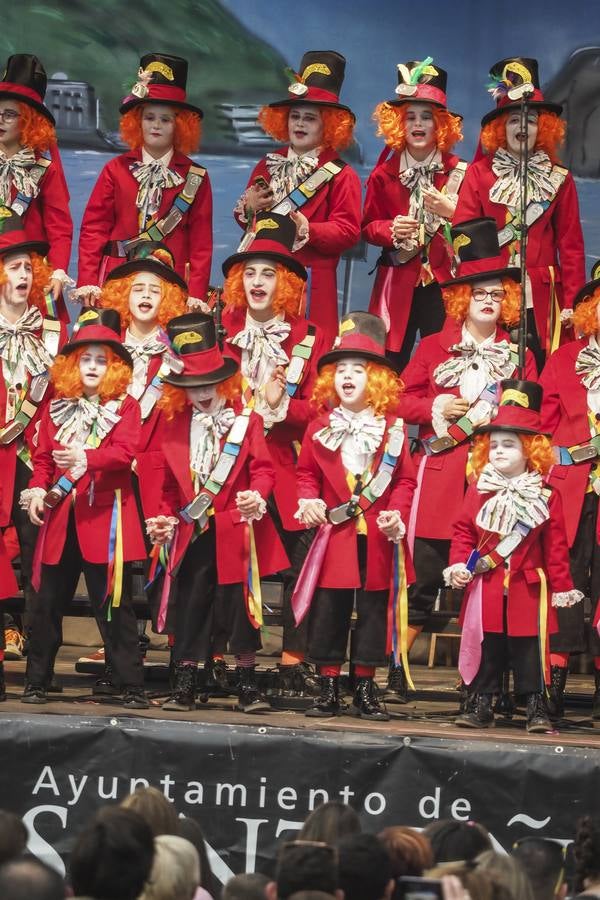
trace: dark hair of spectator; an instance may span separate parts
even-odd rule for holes
[[[265,900],[265,888],[269,881],[268,877],[260,873],[244,873],[233,877],[224,885],[221,895],[221,900]]]
[[[333,845],[347,835],[360,833],[361,829],[359,817],[353,808],[339,801],[330,801],[320,805],[308,815],[298,836],[302,840],[322,841]]]
[[[386,850],[378,838],[371,834],[361,834],[346,837],[338,843],[339,859],[339,886],[344,892],[345,900],[381,900],[392,877],[392,863]]]
[[[15,814],[5,810],[0,810],[0,865],[11,860],[16,859],[24,853],[27,845],[28,835],[27,830],[20,817]]]
[[[574,887],[576,891],[582,891],[592,883],[600,881],[600,823],[589,816],[585,816],[578,821],[573,846],[573,855],[575,862],[575,883]]]
[[[338,886],[337,850],[327,844],[309,841],[305,842],[300,840],[285,843],[278,853],[275,875],[279,900],[286,900],[294,893],[314,890],[332,894]]]
[[[468,861],[472,860],[481,853],[492,848],[492,844],[487,830],[477,823],[452,820],[439,820],[427,826],[423,832],[430,841],[435,864],[464,860]]]
[[[200,865],[200,886],[204,888],[213,897],[217,896],[218,891],[215,888],[215,880],[209,860],[203,833],[201,826],[196,820],[190,817],[182,816],[177,821],[179,836],[187,839],[196,849],[198,853]]]
[[[0,868],[0,897],[4,900],[64,900],[65,894],[65,886],[63,878],[54,869],[32,856],[23,856],[5,863]]]
[[[565,859],[563,847],[555,841],[533,836],[518,841],[512,848],[511,855],[519,861],[529,878],[534,894],[535,900],[550,900],[558,891],[562,884],[564,879]]]
[[[125,798],[120,805],[125,809],[130,809],[139,814],[150,827],[154,837],[164,834],[179,835],[178,815],[175,806],[165,797],[164,793],[153,787],[149,786],[139,788]]]

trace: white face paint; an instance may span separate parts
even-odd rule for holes
[[[106,373],[108,366],[108,357],[106,347],[94,344],[87,347],[79,359],[79,368],[84,394],[89,397],[97,394],[102,380]]]
[[[518,156],[520,155],[527,139],[528,152],[532,153],[537,139],[538,127],[538,116],[537,112],[530,111],[528,115],[528,124],[527,135],[521,128],[521,120],[520,111],[513,112],[515,113],[510,113],[506,122],[506,134],[507,148],[513,155]]]
[[[33,270],[30,256],[25,253],[15,253],[3,257],[1,261],[7,278],[6,282],[0,286],[0,310],[8,314],[11,319],[22,314],[27,306],[33,283]]]
[[[291,106],[288,118],[288,127],[290,144],[296,153],[303,154],[315,149],[321,145],[323,138],[323,124],[321,111],[317,105],[302,104],[297,106]]]
[[[133,283],[129,295],[129,311],[135,323],[146,326],[158,323],[158,312],[162,296],[162,281],[158,275],[150,272],[140,272],[135,274]]]
[[[223,404],[223,398],[218,395],[217,390],[217,384],[213,385],[190,387],[186,388],[186,394],[192,406],[199,411],[212,416]]]
[[[148,103],[143,105],[142,117],[141,121],[143,142],[144,147],[150,154],[156,158],[163,156],[173,147],[174,141],[176,112],[174,108],[166,105]]]
[[[410,103],[407,107],[405,117],[405,124],[406,142],[409,153],[416,159],[420,161],[427,158],[427,156],[433,153],[437,145],[435,122],[431,105],[424,103]]]
[[[492,324],[496,324],[499,318],[505,293],[502,283],[500,279],[489,279],[475,282],[471,286],[471,299],[469,303],[468,318],[472,323],[479,326]]]
[[[18,102],[12,99],[0,99],[0,149],[8,156],[12,155],[20,149],[20,114]]]
[[[246,264],[243,271],[243,283],[246,300],[254,318],[258,320],[266,320],[273,317],[273,304],[277,283],[277,274],[274,262],[265,259],[255,258]]]
[[[506,431],[493,431],[490,435],[489,461],[500,474],[507,478],[513,478],[524,473],[527,467],[527,462],[524,452],[522,441],[517,433]]]
[[[367,378],[367,365],[364,359],[351,357],[337,362],[334,378],[334,388],[342,406],[353,412],[360,412],[368,406],[366,398]]]

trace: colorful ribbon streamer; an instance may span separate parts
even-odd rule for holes
[[[402,664],[409,688],[414,691],[415,687],[410,672],[408,658],[408,603],[407,584],[404,551],[401,541],[394,546],[392,584],[390,592],[388,607],[388,651],[392,651],[395,665]]]
[[[315,590],[333,527],[331,523],[320,526],[308,552],[297,580],[291,600],[291,605],[296,627],[300,625],[309,610]]]
[[[410,513],[407,531],[407,544],[411,555],[414,555],[414,546],[416,530],[416,523],[421,494],[425,467],[427,458],[424,454],[420,460],[417,472],[417,482]]]
[[[262,598],[258,560],[253,525],[248,522],[249,556],[247,596],[247,609],[249,618],[253,626],[258,629],[263,625]]]
[[[462,628],[459,655],[459,672],[465,684],[470,685],[474,679],[480,667],[482,654],[483,628],[482,614],[483,600],[482,594],[483,582],[481,574],[474,577],[468,597]]]
[[[547,580],[546,575],[542,568],[536,569],[540,579],[540,588],[539,607],[538,626],[540,661],[542,676],[544,685],[550,684],[549,668],[548,664],[549,660],[548,648],[547,644],[548,638],[548,602]]]
[[[108,599],[107,620],[112,621],[112,609],[120,606],[122,593],[123,579],[123,540],[122,517],[122,502],[121,489],[116,489],[111,518],[108,551],[107,588],[105,601]]]

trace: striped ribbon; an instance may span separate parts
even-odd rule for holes
[[[251,623],[257,629],[263,625],[262,596],[258,563],[254,533],[252,523],[248,523],[249,558],[248,577],[246,596],[247,613]]]
[[[404,552],[401,541],[394,547],[392,584],[389,597],[388,610],[388,652],[392,651],[395,664],[402,664],[410,690],[416,690],[409,670],[408,653],[408,600]]]
[[[44,296],[47,314],[50,318],[57,319],[58,317],[57,308],[56,303],[53,297],[52,291],[48,291]]]
[[[123,578],[123,539],[122,516],[122,502],[121,489],[116,489],[111,518],[109,535],[107,581],[107,587],[105,599],[108,603],[107,612],[107,622],[112,620],[112,609],[120,607],[122,594]]]
[[[548,331],[545,349],[551,354],[559,347],[561,335],[561,322],[560,315],[561,311],[558,301],[555,282],[555,271],[553,266],[549,266],[548,269],[550,277],[550,292],[549,315]]]
[[[549,669],[548,648],[547,644],[548,638],[548,596],[546,575],[542,568],[536,569],[540,579],[540,589],[538,623],[538,633],[540,660],[543,684],[545,685],[550,683]]]
[[[155,553],[154,557],[158,560],[156,567],[158,569],[158,561],[164,568],[164,576],[157,618],[157,629],[158,633],[163,633],[166,625],[167,612],[172,580],[171,566],[169,564],[169,560],[176,557],[177,544],[179,536],[179,529],[177,528],[171,545],[166,545]]]

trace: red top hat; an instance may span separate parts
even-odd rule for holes
[[[222,382],[236,373],[239,367],[236,361],[222,354],[216,339],[215,323],[212,316],[196,312],[173,318],[167,325],[167,332],[174,352],[183,364],[181,372],[172,372],[163,379],[167,382],[178,387],[189,387],[208,386]]]
[[[128,365],[133,369],[133,361],[131,355],[121,342],[121,326],[120,315],[116,310],[107,308],[103,309],[93,309],[89,308],[82,311],[74,327],[72,336],[69,342],[63,346],[60,352],[64,355],[69,355],[83,346],[94,344],[100,344],[108,347],[112,350]]]
[[[273,108],[303,104],[310,104],[333,107],[348,111],[354,116],[350,108],[339,102],[339,94],[344,80],[346,60],[344,56],[335,51],[307,51],[302,58],[298,74],[288,70],[293,79],[288,89],[290,97],[268,105]]]
[[[496,101],[496,108],[484,116],[481,121],[482,127],[503,113],[516,109],[520,109],[522,97],[526,96],[529,107],[535,110],[545,110],[560,115],[562,111],[562,105],[543,100],[543,94],[539,86],[538,63],[536,59],[530,58],[513,57],[502,59],[493,66],[489,73],[491,81],[488,86],[488,90]]]
[[[47,242],[28,239],[25,232],[22,217],[7,207],[0,206],[0,258],[10,254],[37,252],[43,258],[48,252],[50,246]]]
[[[502,267],[501,250],[498,241],[497,225],[495,219],[488,216],[460,223],[451,229],[452,244],[455,256],[459,264],[457,268],[456,277],[449,281],[440,284],[441,288],[493,278],[508,278],[518,283],[522,279],[519,267]]]
[[[41,62],[35,55],[27,54],[14,54],[8,59],[4,73],[0,82],[0,99],[10,98],[27,104],[40,113],[54,125],[54,118],[43,102],[45,96],[47,84],[47,78],[45,70]]]
[[[126,262],[116,267],[106,276],[105,283],[138,272],[152,272],[164,280],[177,285],[187,292],[187,285],[183,278],[175,271],[175,261],[172,253],[166,245],[160,242],[150,241],[142,241],[130,249],[127,254],[128,258]]]
[[[296,226],[288,216],[266,211],[256,213],[253,231],[246,234],[237,252],[226,259],[221,267],[225,276],[236,262],[246,262],[248,259],[262,257],[284,265],[304,280],[307,280],[307,270],[295,257],[292,250],[296,235]]]
[[[187,102],[186,95],[186,90],[188,63],[183,58],[166,54],[150,53],[141,58],[137,81],[133,86],[129,95],[122,102],[118,112],[122,114],[143,103],[150,103],[167,105],[189,110],[202,117],[203,113],[201,109]]]
[[[326,365],[337,362],[345,358],[354,357],[376,362],[395,371],[394,365],[385,356],[386,331],[385,324],[381,318],[368,312],[356,311],[348,314],[342,318],[339,328],[339,335],[334,342],[333,349],[319,358],[317,365],[319,371]]]
[[[421,61],[411,61],[397,65],[398,77],[398,84],[395,90],[397,97],[387,102],[391,105],[399,105],[414,102],[421,102],[428,103],[447,110],[446,86],[447,82],[447,72],[438,65],[433,65],[433,57],[428,57]]]
[[[543,394],[543,389],[538,383],[509,379],[500,382],[501,395],[497,415],[489,424],[475,429],[474,434],[498,431],[507,431],[526,434],[541,434],[540,412]]]

